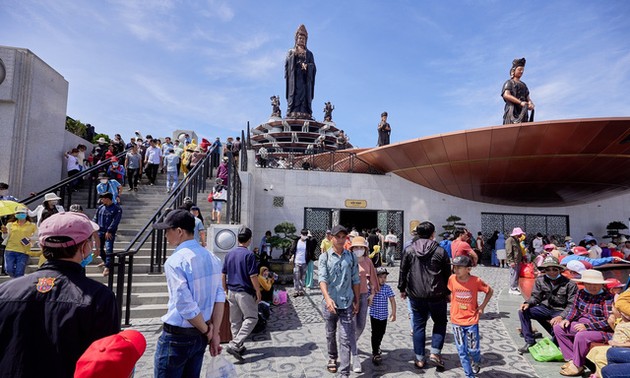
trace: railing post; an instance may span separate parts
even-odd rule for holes
[[[118,256],[117,282],[116,292],[116,296],[118,303],[119,320],[120,320],[122,324],[122,315],[123,297],[124,289],[125,267],[125,254]],[[126,302],[126,306],[130,306],[130,302]],[[111,276],[113,272],[110,272],[110,276]]]
[[[124,326],[130,326],[130,319],[131,297],[132,280],[133,274],[133,264],[134,256],[132,253],[129,257],[129,268],[128,273],[126,298],[125,315],[125,319]]]

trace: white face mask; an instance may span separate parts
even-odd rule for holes
[[[107,184],[108,180],[100,180],[100,183],[105,184]]]
[[[365,253],[365,249],[363,248],[355,248],[353,251],[357,257],[360,257],[364,255]]]

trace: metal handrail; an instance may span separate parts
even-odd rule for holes
[[[77,174],[62,180],[55,184],[38,192],[34,195],[28,197],[19,201],[21,203],[25,205],[31,204],[38,200],[42,199],[47,193],[57,193],[59,190],[59,196],[63,199],[59,202],[64,206],[72,204],[72,190],[68,190],[68,185],[75,181],[82,179],[87,176],[91,177],[102,168],[107,167],[111,162],[112,158],[109,158]],[[90,179],[88,181],[88,199],[87,208],[91,208],[95,207],[97,197],[93,191],[94,181]],[[125,150],[114,156],[119,159],[126,154],[130,150]]]
[[[133,279],[133,258],[148,240],[151,236],[151,252],[150,273],[162,273],[162,263],[166,260],[166,244],[164,238],[164,230],[157,230],[152,228],[153,224],[161,220],[167,208],[176,208],[182,205],[185,196],[190,196],[196,204],[197,193],[206,190],[206,180],[212,172],[211,167],[212,154],[207,154],[188,174],[176,187],[163,203],[136,234],[125,250],[113,253],[112,258],[118,260],[113,264],[118,269],[112,269],[108,279],[108,287],[113,290],[114,274],[116,274],[116,296],[121,321],[122,321],[123,295],[126,295],[125,312],[125,325],[129,325],[131,306],[131,294]],[[127,280],[127,290],[124,294],[125,277]],[[128,275],[125,268],[128,263]]]
[[[355,152],[328,151],[315,154],[308,154],[292,152],[287,152],[279,154],[280,156],[284,155],[288,155],[286,161],[288,164],[285,169],[314,169],[331,172],[365,173],[383,175],[383,172],[366,161]],[[267,164],[267,168],[279,168],[273,166],[274,162],[272,152]],[[327,162],[327,167],[323,168],[318,166],[318,162]],[[298,163],[303,165],[308,162],[308,167],[300,166],[296,166]],[[341,166],[336,165],[341,162],[347,162]]]

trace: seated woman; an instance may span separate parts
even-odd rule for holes
[[[273,303],[273,285],[275,281],[274,278],[269,270],[265,265],[260,268],[260,272],[258,276],[258,280],[261,287],[261,300],[266,302],[270,304]]]
[[[568,362],[561,367],[560,374],[566,376],[577,376],[582,375],[584,368],[586,355],[592,342],[607,342],[611,337],[613,331],[607,320],[612,313],[613,294],[605,289],[606,282],[601,272],[594,270],[586,270],[581,273],[581,278],[572,280],[584,284],[584,289],[579,290],[572,309],[564,320],[554,326],[553,330],[564,358]]]

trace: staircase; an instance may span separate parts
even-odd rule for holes
[[[151,247],[150,238],[134,257],[134,268],[132,288],[131,322],[145,322],[149,319],[156,320],[167,312],[168,295],[165,277],[163,273],[157,273],[149,274]],[[146,179],[142,180],[137,192],[128,191],[128,186],[124,187],[121,197],[123,213],[116,236],[114,252],[123,251],[128,247],[129,243],[148,220],[162,204],[168,196],[165,186],[165,175],[158,173],[158,178],[154,186],[145,185]],[[212,205],[206,201],[207,192],[197,194],[197,204],[200,208],[207,228],[210,224]],[[107,284],[107,277],[103,277],[102,272],[103,268],[97,266],[102,260],[98,257],[86,268],[87,276],[97,281]],[[86,188],[73,195],[73,202],[86,203],[88,194]],[[38,257],[31,257],[26,274],[37,270]],[[95,209],[88,209],[84,212],[92,219]],[[208,179],[207,191],[211,191],[213,179]],[[8,280],[9,276],[0,276],[0,283]],[[174,248],[168,247],[169,255]],[[34,248],[34,252],[39,251]]]

